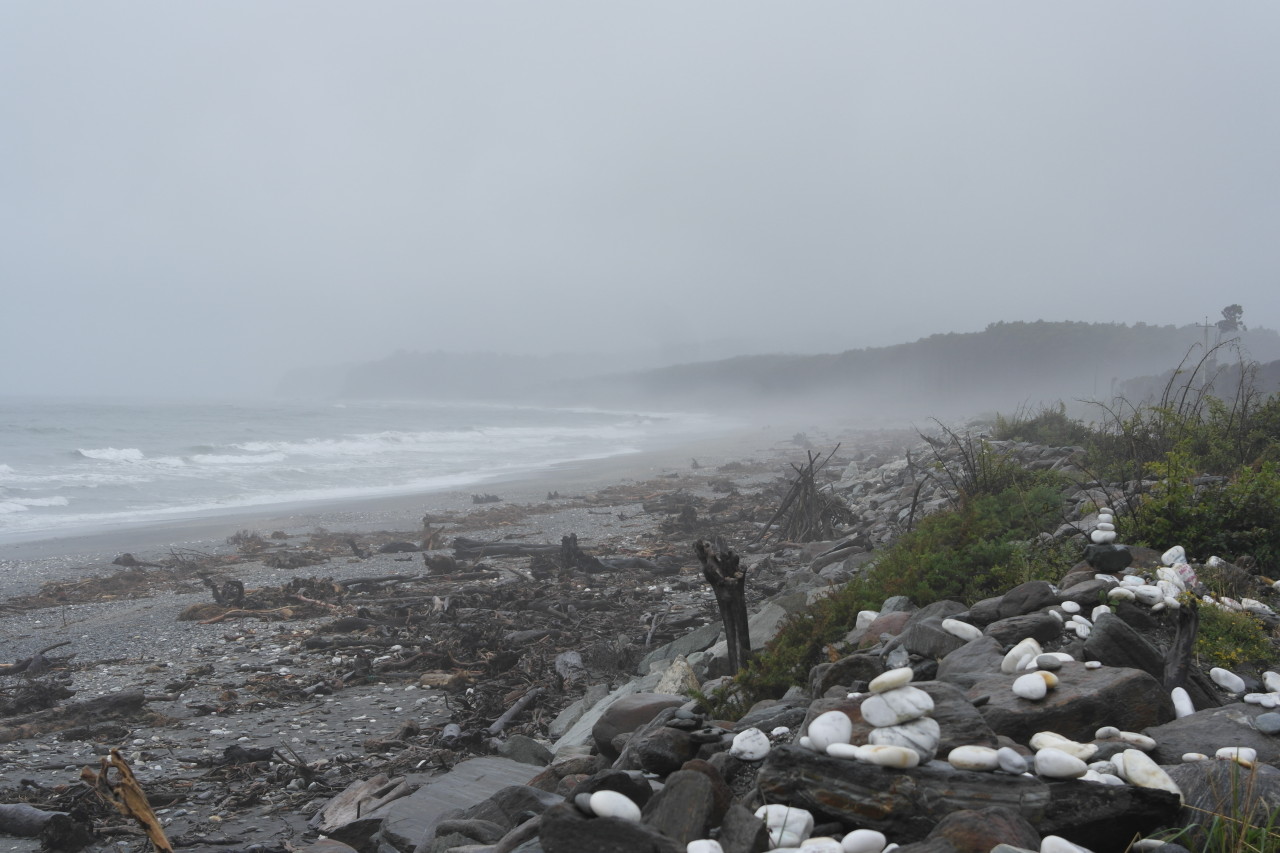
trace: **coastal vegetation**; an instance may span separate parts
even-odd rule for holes
[[[744,709],[758,699],[775,697],[805,678],[812,665],[846,654],[843,638],[854,628],[860,610],[878,610],[890,596],[905,595],[918,607],[946,598],[971,604],[1028,580],[1056,581],[1083,558],[1079,539],[1051,536],[1061,525],[1064,493],[1086,481],[1115,483],[1120,541],[1162,550],[1179,543],[1197,564],[1204,563],[1201,580],[1216,596],[1235,592],[1209,559],[1215,556],[1274,581],[1280,570],[1280,393],[1264,397],[1245,385],[1220,398],[1194,369],[1181,385],[1168,384],[1159,402],[1106,410],[1097,423],[1069,417],[1062,404],[996,418],[985,438],[943,431],[964,463],[951,479],[951,507],[918,520],[857,577],[790,620],[721,697]],[[1271,632],[1253,614],[1203,607],[1195,649],[1205,667],[1264,667],[1280,660]],[[1008,441],[1080,448],[1082,475],[1027,471],[996,448]]]

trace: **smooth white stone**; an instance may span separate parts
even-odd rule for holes
[[[1175,597],[1170,596],[1165,598],[1163,603],[1166,608],[1174,611],[1179,610],[1181,606],[1181,602]]]
[[[827,747],[826,752],[829,756],[839,758],[855,760],[859,758],[863,747],[847,743],[832,743]]]
[[[1157,587],[1152,585],[1142,585],[1133,590],[1137,601],[1141,604],[1149,606],[1163,601],[1164,597],[1164,593]]]
[[[1102,605],[1100,604],[1093,609],[1090,617],[1093,622],[1096,622],[1103,615],[1112,613],[1113,611],[1111,607],[1107,605]]]
[[[1135,749],[1129,749],[1122,753],[1124,769],[1124,776],[1131,785],[1152,789],[1164,790],[1177,795],[1182,800],[1182,793],[1179,787],[1157,763],[1143,752]]]
[[[1111,757],[1110,762],[1112,765],[1112,772],[1121,779],[1127,781],[1127,774],[1124,765],[1122,754],[1117,754]]]
[[[791,731],[789,727],[785,726],[778,726],[771,730],[769,734],[771,739],[776,738],[781,738],[790,735]]]
[[[1023,667],[1023,659],[1028,656],[1033,660],[1044,651],[1034,638],[1025,638],[1015,645],[1002,659],[1001,670],[1002,674],[1012,674]]]
[[[1118,535],[1112,530],[1106,530],[1096,529],[1090,535],[1091,541],[1095,544],[1109,544],[1114,542]]]
[[[931,713],[934,709],[934,703],[931,696],[918,688],[906,686],[883,693],[870,695],[862,704],[861,711],[863,719],[875,727],[897,725]]]
[[[816,751],[825,752],[828,746],[834,743],[850,743],[853,730],[853,725],[849,716],[842,711],[829,711],[820,715],[811,722],[807,731],[807,735],[812,746]]]
[[[942,629],[956,637],[967,642],[981,638],[983,634],[981,630],[975,626],[959,620],[947,618],[943,620],[941,624]]]
[[[1280,692],[1280,674],[1273,671],[1265,671],[1262,676],[1263,683],[1267,690],[1271,692]]]
[[[1280,591],[1280,580],[1271,583],[1272,588],[1277,591]]]
[[[1093,757],[1098,748],[1095,744],[1086,744],[1074,741],[1051,731],[1041,731],[1032,736],[1028,745],[1037,752],[1044,749],[1057,749],[1083,761],[1087,761]]]
[[[1073,843],[1058,836],[1050,835],[1045,837],[1041,840],[1040,853],[1093,853],[1089,849]]]
[[[1280,696],[1274,693],[1268,693],[1263,695],[1263,697],[1260,703],[1263,708],[1269,709],[1273,709],[1280,705]]]
[[[1110,773],[1098,773],[1098,781],[1104,784],[1115,786],[1123,786],[1126,784],[1124,780],[1117,776]]]
[[[1102,507],[1097,510],[1098,514],[1114,515],[1114,510],[1109,507]]]
[[[1071,630],[1081,639],[1087,639],[1091,633],[1092,628],[1087,625],[1073,622],[1070,626]]]
[[[1247,693],[1242,698],[1243,703],[1260,705],[1265,694],[1259,693]]]
[[[1058,686],[1060,682],[1059,676],[1054,672],[1047,670],[1041,670],[1034,673],[1044,681],[1047,689],[1052,689]]]
[[[1154,585],[1159,589],[1162,594],[1162,600],[1166,598],[1175,598],[1184,591],[1175,584],[1165,580],[1160,580]]]
[[[1166,842],[1162,839],[1151,838],[1135,839],[1130,845],[1128,850],[1132,853],[1147,853],[1165,846]]]
[[[1226,609],[1239,612],[1244,609],[1243,608],[1240,603],[1231,597],[1223,596],[1219,599],[1220,606]]]
[[[918,766],[920,762],[920,754],[914,750],[899,746],[885,745],[873,745],[869,744],[861,748],[858,759],[864,762],[880,766],[906,769]]]
[[[638,805],[621,793],[607,789],[603,789],[593,792],[590,796],[588,802],[589,807],[593,814],[600,817],[612,817],[634,822],[640,822],[642,815],[641,810]]]
[[[1012,692],[1018,697],[1033,701],[1037,701],[1044,698],[1047,693],[1048,687],[1044,679],[1039,677],[1039,673],[1031,673],[1017,678],[1011,686]]]
[[[890,690],[905,686],[913,680],[914,673],[911,667],[901,667],[884,672],[877,676],[868,683],[868,691],[872,693],[883,693]]]
[[[757,809],[755,816],[765,822],[773,847],[795,847],[809,837],[814,825],[814,819],[811,813],[803,809],[790,807],[780,804],[769,804]]]
[[[1000,769],[1010,774],[1026,774],[1029,768],[1027,758],[1017,751],[1009,747],[1002,747],[996,750]]]
[[[1217,750],[1214,757],[1218,759],[1222,759],[1247,762],[1251,764],[1257,760],[1257,753],[1256,749],[1248,747],[1222,747]]]
[[[1091,660],[1084,663],[1086,669],[1094,670],[1102,668],[1103,664],[1099,661]]]
[[[1167,604],[1163,601],[1158,602],[1151,606],[1151,610],[1153,613],[1157,613],[1161,612],[1166,609]]]
[[[947,762],[952,766],[961,770],[984,772],[996,770],[1001,766],[997,749],[979,746],[967,745],[954,748],[947,756]]]
[[[1121,734],[1121,730],[1114,726],[1104,726],[1099,728],[1095,732],[1095,739],[1103,740],[1104,739],[1118,738]]]
[[[1135,748],[1146,752],[1150,752],[1156,748],[1157,742],[1152,738],[1144,734],[1133,732],[1121,731],[1119,735],[1120,739],[1130,744]]]
[[[820,837],[805,840],[798,849],[804,853],[842,853],[843,849],[840,842],[830,837]]]
[[[1119,583],[1118,579],[1114,576],[1110,574],[1100,573],[1094,573],[1093,579],[1098,580],[1113,584]]]
[[[1241,599],[1241,605],[1246,611],[1265,616],[1272,615],[1274,611],[1268,605],[1251,598],[1245,597]]]
[[[1111,531],[1115,531],[1115,525],[1109,522],[1100,521],[1095,524],[1096,530]]]
[[[1234,693],[1243,693],[1246,688],[1245,682],[1239,676],[1232,672],[1220,667],[1215,667],[1210,670],[1210,677],[1217,684],[1229,692]]]
[[[1065,621],[1064,617],[1062,613],[1056,610],[1050,610],[1050,614],[1060,622],[1064,622]]]
[[[1097,522],[1102,523],[1114,523],[1114,515],[1110,513],[1100,512],[1097,517]]]
[[[817,750],[810,739],[807,735],[804,735],[799,738],[798,744],[803,748],[819,752],[823,750]]]
[[[1218,568],[1227,565],[1227,562],[1215,555],[1209,557],[1205,564],[1207,566],[1213,568]]]
[[[855,628],[860,629],[867,627],[879,617],[879,612],[871,610],[863,610],[858,613],[855,624]]]
[[[1136,598],[1135,594],[1130,588],[1123,586],[1117,586],[1107,592],[1107,598],[1111,601],[1115,602],[1122,601],[1131,601]]]
[[[1184,547],[1177,545],[1164,552],[1161,558],[1161,562],[1166,566],[1172,566],[1186,561],[1186,553]]]
[[[881,853],[885,848],[887,840],[884,834],[878,831],[863,828],[853,830],[844,836],[841,843],[843,853]]]
[[[1190,753],[1185,753],[1181,756],[1181,760],[1185,763],[1190,763],[1200,761],[1205,761],[1209,759],[1209,757],[1202,753],[1188,752]]]
[[[1162,566],[1156,570],[1155,576],[1157,580],[1157,585],[1167,584],[1175,590],[1175,595],[1181,592],[1185,591],[1185,584],[1176,569],[1168,566]]]
[[[1069,600],[1061,603],[1062,610],[1069,614],[1078,614],[1081,610],[1081,605],[1074,601]]]
[[[1051,778],[1079,778],[1087,772],[1088,768],[1084,761],[1061,750],[1050,747],[1038,751],[1035,756],[1034,761],[1035,772],[1042,777]]]
[[[1082,625],[1088,628],[1092,627],[1092,622],[1080,614],[1076,614],[1071,617],[1071,621],[1077,624]]]
[[[1140,576],[1131,574],[1129,575],[1125,575],[1121,578],[1120,582],[1122,585],[1132,589],[1146,584],[1145,580]]]
[[[701,839],[690,841],[686,846],[686,853],[724,853],[723,849],[718,841],[711,839]]]
[[[758,729],[754,728],[748,728],[734,736],[729,752],[733,756],[745,761],[756,761],[765,758],[771,749],[771,743],[767,735]]]
[[[935,757],[941,737],[940,726],[936,720],[930,717],[921,717],[898,726],[880,727],[873,730],[868,736],[869,743],[875,745],[885,745],[898,746],[914,750],[919,753],[921,762],[926,763]]]

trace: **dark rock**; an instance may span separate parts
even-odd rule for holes
[[[1267,711],[1259,706],[1238,702],[1217,708],[1202,710],[1188,716],[1147,728],[1143,732],[1157,741],[1157,747],[1149,755],[1160,764],[1180,764],[1183,753],[1202,752],[1210,754],[1222,747],[1249,747],[1257,750],[1257,760],[1269,764],[1280,762],[1280,740],[1259,731],[1253,721]]]
[[[1085,547],[1085,561],[1097,572],[1117,574],[1123,571],[1133,563],[1133,555],[1126,546],[1117,544],[1091,544]]]
[[[732,786],[746,773],[755,772],[755,762],[747,762],[731,755],[726,751],[721,751],[706,759],[707,763],[719,773],[726,783]]]
[[[1046,581],[1037,580],[1022,583],[1005,592],[1000,598],[997,613],[999,620],[1032,613],[1057,602],[1058,598],[1053,586]]]
[[[519,762],[536,766],[547,766],[551,761],[553,756],[549,749],[533,739],[524,735],[515,734],[511,736],[498,747],[497,751],[499,755]]]
[[[1121,601],[1111,605],[1115,615],[1131,627],[1143,634],[1153,633],[1161,626],[1161,618],[1147,607],[1130,601]]]
[[[530,786],[541,790],[555,792],[561,779],[573,775],[581,775],[588,776],[603,769],[607,766],[604,757],[597,755],[574,755],[554,762],[527,783]]]
[[[1186,807],[1182,813],[1181,825],[1201,825],[1211,820],[1214,815],[1223,814],[1248,820],[1258,826],[1273,825],[1272,815],[1280,809],[1280,770],[1267,764],[1259,764],[1251,771],[1232,761],[1211,760],[1179,764],[1165,769],[1183,793]],[[1193,846],[1203,847],[1204,836],[1193,831],[1192,836],[1178,840]]]
[[[769,848],[770,841],[766,824],[754,816],[753,812],[742,805],[735,803],[729,807],[721,824],[718,839],[725,853],[765,853]]]
[[[1164,791],[1127,786],[1116,786],[1073,780],[1062,780],[1049,782],[1051,800],[1037,829],[1044,835],[1057,835],[1097,853],[1123,853],[1135,835],[1145,835],[1176,820],[1180,807],[1178,796]]]
[[[1006,807],[991,807],[978,810],[962,810],[943,816],[925,841],[946,840],[957,853],[988,853],[996,844],[1005,843],[1035,849],[1039,847],[1040,835],[1028,821],[1016,812]]]
[[[648,826],[615,818],[601,817],[587,818],[569,804],[562,804],[544,813],[539,828],[539,841],[545,853],[583,853],[588,850],[594,853],[683,853],[682,846]]]
[[[1280,734],[1280,713],[1273,712],[1263,713],[1254,719],[1254,724],[1258,731],[1267,735],[1275,735]]]
[[[954,685],[938,681],[926,681],[912,684],[930,695],[934,702],[934,711],[930,714],[939,724],[942,733],[936,755],[944,759],[951,750],[962,745],[997,747],[997,737],[980,712],[967,697],[962,689]]]
[[[850,827],[856,826],[876,829],[899,841],[915,841],[925,838],[939,820],[951,812],[1002,805],[1035,824],[1049,803],[1049,789],[1042,781],[1030,777],[960,771],[939,763],[902,771],[821,755],[795,747],[784,746],[773,749],[765,760],[757,778],[758,789],[768,802],[789,804]]]
[[[853,689],[858,685],[864,685],[885,671],[883,660],[878,656],[867,654],[853,654],[834,662],[820,664],[812,668],[809,675],[809,691],[811,696],[822,696],[831,686],[840,685]]]
[[[976,675],[986,675],[998,672],[1006,650],[999,641],[989,636],[985,636],[969,642],[948,654],[939,664],[936,680],[967,686]]]
[[[1080,606],[1087,617],[1097,605],[1106,603],[1105,593],[1115,585],[1106,581],[1096,579],[1092,575],[1080,580],[1069,588],[1061,589],[1058,598],[1059,602],[1074,602]]]
[[[635,747],[640,767],[646,771],[661,776],[665,776],[678,770],[687,761],[693,758],[697,753],[699,744],[694,742],[689,733],[669,726],[662,726],[638,739]]]
[[[643,823],[673,839],[683,848],[690,841],[706,837],[712,825],[714,809],[713,784],[709,775],[692,770],[679,770],[669,775],[663,788],[648,802],[643,811]]]
[[[1106,612],[1096,620],[1084,647],[1087,658],[1099,661],[1108,666],[1133,668],[1143,670],[1158,679],[1163,679],[1164,656],[1137,631],[1115,614]]]
[[[509,828],[487,820],[469,819],[454,819],[441,821],[436,828],[436,839],[452,834],[460,835],[473,843],[486,844],[494,844],[506,834]]]
[[[609,706],[592,728],[592,737],[598,751],[611,759],[616,759],[619,753],[612,748],[612,740],[620,734],[632,732],[652,719],[665,708],[677,707],[686,703],[687,697],[668,694],[636,693],[619,699]]]
[[[767,732],[779,726],[785,726],[794,730],[803,722],[809,702],[806,698],[778,700],[768,707],[754,708],[736,721],[733,727],[736,732],[746,728],[755,727]]]
[[[911,617],[910,611],[883,612],[866,627],[856,641],[858,648],[865,648],[873,646],[880,642],[883,636],[895,637],[902,632]]]
[[[510,853],[530,841],[537,841],[538,831],[541,817],[537,816],[523,822],[511,830],[495,844],[493,853]]]
[[[599,790],[611,790],[625,795],[643,809],[654,793],[649,783],[640,773],[611,769],[596,773],[575,787],[567,798],[570,802],[582,794],[589,794]]]
[[[1042,645],[1058,638],[1063,633],[1063,622],[1047,611],[1043,611],[1001,619],[988,625],[984,631],[985,635],[994,638],[1005,646],[1011,646],[1028,637],[1033,637]]]
[[[1013,695],[1011,686],[1017,675],[994,674],[977,680],[965,693],[972,700],[985,695],[990,698],[979,710],[993,731],[1025,744],[1036,732],[1048,730],[1082,742],[1092,741],[1100,720],[1126,731],[1136,731],[1171,720],[1174,715],[1171,700],[1159,681],[1139,669],[1112,667],[1089,670],[1080,662],[1066,662],[1058,674],[1060,683],[1042,700],[1034,702]]]
[[[694,759],[686,763],[682,770],[692,772],[702,773],[710,780],[712,787],[711,791],[712,809],[711,822],[713,826],[719,824],[722,820],[733,799],[733,793],[720,772],[710,762],[700,759]]]
[[[942,621],[965,611],[964,605],[950,600],[942,600],[928,605],[912,613],[901,633],[886,646],[886,654],[895,648],[901,647],[911,654],[934,659],[940,659],[966,642],[944,630],[941,625]]]
[[[990,598],[984,599],[971,606],[968,612],[966,621],[981,628],[1000,618],[999,607],[1002,600],[1002,595]]]
[[[667,727],[668,723],[674,721],[675,715],[679,709],[675,707],[667,707],[658,712],[652,719],[644,723],[632,732],[619,735],[614,740],[614,746],[619,750],[619,755],[613,765],[616,769],[629,770],[641,770],[640,752],[642,745],[657,732]]]
[[[563,797],[524,785],[515,785],[502,788],[487,799],[473,805],[452,816],[451,820],[491,822],[502,828],[504,832],[522,822],[531,814],[540,814],[563,801]]]

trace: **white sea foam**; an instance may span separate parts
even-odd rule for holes
[[[128,448],[120,449],[111,447],[96,449],[78,449],[77,453],[86,458],[107,461],[135,462],[140,461],[144,458],[143,452],[136,448]]]
[[[11,497],[0,500],[0,514],[4,514],[27,511],[34,507],[58,507],[70,505],[69,499],[63,496],[49,496],[49,497],[15,498]]]
[[[260,464],[284,461],[287,457],[284,453],[273,452],[248,455],[209,454],[198,454],[190,457],[191,462],[202,465],[239,465]]]

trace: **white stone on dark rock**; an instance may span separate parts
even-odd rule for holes
[[[1247,704],[1261,705],[1262,699],[1267,694],[1257,693],[1248,693],[1241,697],[1242,701]]]
[[[1074,601],[1068,600],[1061,603],[1061,607],[1067,614],[1075,614],[1081,612],[1081,605]]]
[[[1094,744],[1081,743],[1070,739],[1051,731],[1041,731],[1032,736],[1028,745],[1034,750],[1038,751],[1049,748],[1060,750],[1083,761],[1088,761],[1096,754],[1098,747]]]
[[[921,756],[915,750],[899,746],[887,745],[875,745],[869,744],[860,748],[858,759],[864,762],[880,766],[903,769],[919,766]]]
[[[1136,597],[1132,589],[1125,586],[1117,586],[1107,592],[1107,598],[1111,601],[1115,602],[1126,601],[1133,601]]]
[[[941,626],[944,631],[966,642],[982,638],[983,634],[982,630],[971,624],[955,619],[948,619],[942,621]]]
[[[1210,758],[1203,753],[1189,752],[1190,753],[1185,753],[1181,756],[1181,760],[1185,763],[1191,763],[1201,761],[1206,761]]]
[[[592,793],[589,798],[589,808],[594,815],[601,817],[611,817],[634,822],[640,822],[642,815],[641,810],[637,804],[623,794],[609,789],[601,789]]]
[[[1037,701],[1043,699],[1047,694],[1048,687],[1044,679],[1040,677],[1038,673],[1031,673],[1019,677],[1012,683],[1011,690],[1017,696],[1026,700]]]
[[[1104,726],[1097,729],[1094,734],[1095,739],[1102,740],[1120,737],[1120,729],[1114,726]]]
[[[1097,517],[1097,523],[1114,523],[1114,515],[1106,512],[1100,512]]]
[[[1233,672],[1220,667],[1215,667],[1210,670],[1210,677],[1217,684],[1229,692],[1234,693],[1243,693],[1246,688],[1245,681]]]
[[[1093,609],[1090,615],[1090,621],[1097,622],[1102,615],[1113,613],[1112,608],[1107,605],[1100,604]]]
[[[1099,661],[1094,660],[1090,660],[1085,662],[1086,669],[1094,670],[1102,668],[1103,664]]]
[[[806,840],[798,849],[804,853],[842,853],[843,849],[840,842],[830,837],[820,837]]]
[[[1115,531],[1115,527],[1112,523],[1108,522],[1101,521],[1096,524],[1096,530],[1109,531]]]
[[[1263,683],[1267,690],[1271,692],[1280,692],[1280,674],[1273,671],[1265,671],[1262,676]]]
[[[811,750],[818,751],[824,751],[822,750],[817,750],[813,743],[807,735],[802,735],[797,742],[800,747]]]
[[[1257,760],[1257,753],[1256,749],[1249,747],[1222,747],[1217,750],[1214,757],[1218,759],[1230,760],[1251,765]]]
[[[1078,778],[1084,775],[1089,769],[1084,761],[1062,750],[1050,747],[1037,751],[1034,758],[1035,772],[1042,777],[1051,778]]]
[[[860,709],[864,720],[876,727],[897,725],[931,713],[934,709],[934,703],[931,695],[918,688],[906,686],[897,688],[886,693],[874,694],[864,700]]]
[[[1090,535],[1091,541],[1095,544],[1108,544],[1113,543],[1117,537],[1116,531],[1100,530],[1094,530]]]
[[[1152,752],[1157,746],[1157,742],[1149,736],[1135,732],[1122,731],[1119,735],[1120,739],[1131,745],[1135,748],[1147,752]]]
[[[863,828],[854,830],[845,835],[841,841],[842,853],[882,853],[887,843],[886,836],[879,831]]]
[[[771,743],[767,735],[756,728],[748,728],[734,736],[729,752],[733,756],[744,761],[756,761],[765,758],[771,749]]]
[[[1145,584],[1133,589],[1136,600],[1141,604],[1149,606],[1162,602],[1164,598],[1164,592],[1155,586]]]
[[[807,736],[813,749],[820,752],[825,752],[830,744],[835,743],[849,744],[853,730],[852,721],[848,715],[841,711],[836,710],[823,713],[814,719],[809,725],[807,732]]]
[[[1114,515],[1114,510],[1109,507],[1102,507],[1097,510],[1099,515]]]
[[[919,754],[921,763],[926,763],[935,757],[941,737],[940,727],[937,721],[930,717],[921,717],[896,726],[879,727],[872,730],[868,736],[869,743],[875,745],[885,745],[898,746],[914,750]]]
[[[814,825],[814,819],[811,813],[803,809],[795,808],[780,804],[772,804],[759,807],[754,815],[766,824],[773,847],[796,847],[809,837]]]
[[[879,612],[871,610],[863,610],[858,613],[855,625],[856,629],[866,628],[880,616]]]
[[[1005,655],[1001,663],[1001,673],[1006,674],[1012,674],[1022,668],[1025,657],[1033,659],[1044,652],[1038,641],[1033,638],[1026,638],[1015,645]]]
[[[997,757],[1000,769],[1007,773],[1016,774],[1026,773],[1029,768],[1027,758],[1017,751],[1010,747],[1002,747],[997,750]]]
[[[970,745],[953,748],[947,756],[947,762],[956,768],[962,770],[983,772],[997,770],[1000,766],[998,750],[987,747]]]
[[[1039,853],[1093,853],[1089,849],[1073,843],[1059,836],[1049,835],[1042,838]]]
[[[1044,681],[1047,689],[1052,689],[1058,686],[1059,682],[1059,676],[1054,672],[1046,670],[1041,670],[1034,673]]]
[[[1171,548],[1165,552],[1161,557],[1161,562],[1166,566],[1172,566],[1186,561],[1186,554],[1185,549],[1179,545]]]
[[[827,747],[826,752],[831,757],[854,760],[859,759],[863,748],[862,746],[845,743],[832,743]]]
[[[872,693],[882,693],[905,686],[911,682],[914,677],[914,671],[908,666],[887,671],[873,678],[868,684],[868,691]]]
[[[723,848],[717,840],[709,839],[699,839],[688,842],[686,846],[686,853],[724,853]]]
[[[1122,758],[1125,779],[1133,786],[1167,791],[1182,798],[1181,789],[1155,761],[1140,750],[1130,749],[1125,751],[1117,758]]]

